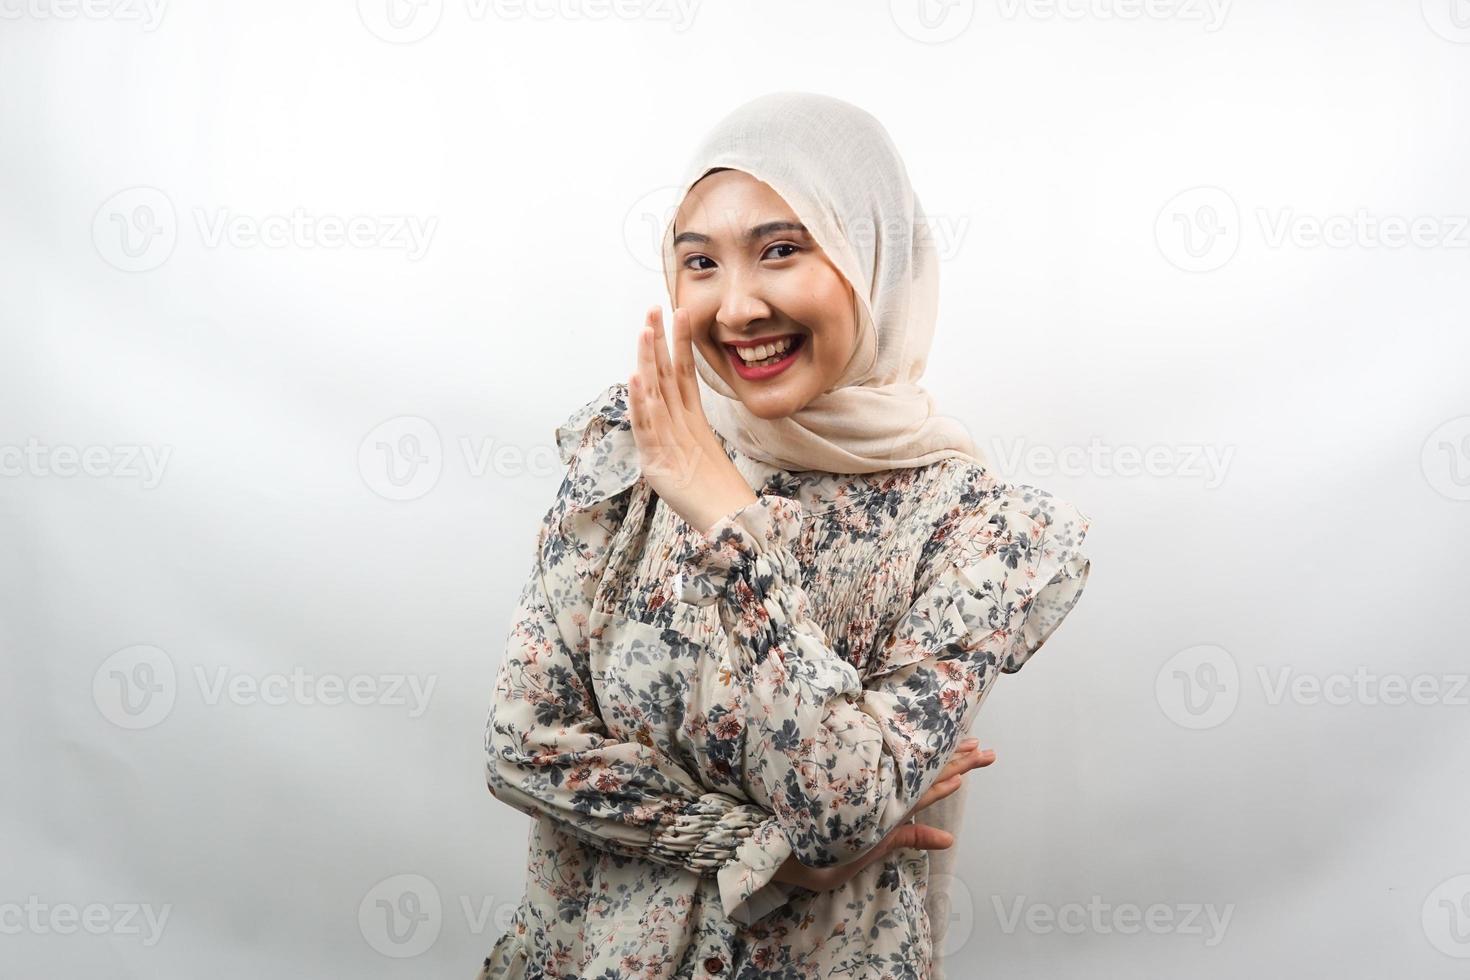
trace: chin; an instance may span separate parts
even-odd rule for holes
[[[786,390],[774,390],[755,392],[735,386],[735,391],[741,395],[742,402],[753,415],[766,420],[771,420],[786,417],[793,414],[810,401],[810,396],[803,393]]]

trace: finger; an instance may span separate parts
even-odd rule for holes
[[[957,775],[933,783],[910,812],[915,813],[951,795],[963,785],[963,776]]]
[[[703,422],[705,418],[699,393],[693,353],[692,328],[688,311],[683,308],[676,308],[674,312],[673,338],[674,342],[674,368],[676,381],[685,409],[695,418]]]
[[[659,383],[655,347],[657,341],[650,324],[640,331],[639,359],[640,382],[644,392],[644,405],[650,430],[662,437],[667,433],[669,425],[668,410],[663,398],[661,387]]]
[[[889,850],[902,847],[931,850],[945,849],[953,845],[955,841],[954,835],[946,831],[925,824],[904,824],[889,836],[884,843],[892,842]]]
[[[908,846],[930,850],[947,849],[955,843],[956,838],[952,833],[930,826],[922,824],[910,824],[912,841]]]
[[[664,332],[661,307],[655,306],[650,311],[648,322],[653,331],[653,343],[655,359],[655,370],[662,395],[673,417],[677,417],[683,406],[682,393],[678,387]]]

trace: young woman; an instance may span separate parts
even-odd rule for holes
[[[887,132],[869,113],[836,98],[785,91],[756,99],[722,119],[695,153],[662,246],[673,315],[671,355],[657,307],[640,335],[635,374],[583,405],[556,432],[568,473],[539,530],[535,565],[521,596],[486,730],[488,786],[497,798],[537,818],[530,831],[525,898],[487,958],[480,978],[932,978],[939,927],[930,851],[947,855],[957,814],[930,815],[953,805],[964,773],[995,758],[961,739],[998,674],[1018,671],[1080,598],[1091,564],[1081,548],[1090,521],[1073,505],[1034,487],[998,482],[956,420],[936,413],[920,378],[935,328],[938,268],[925,217]]]

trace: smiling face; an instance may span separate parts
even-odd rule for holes
[[[837,384],[856,347],[857,327],[852,287],[801,224],[789,205],[768,185],[740,170],[724,170],[700,179],[688,193],[675,216],[675,301],[689,313],[693,341],[711,366],[753,414],[766,420],[788,416]]]

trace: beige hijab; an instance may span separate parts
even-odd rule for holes
[[[936,323],[939,271],[935,244],[899,153],[879,121],[863,109],[833,97],[801,92],[777,92],[757,98],[732,111],[707,134],[690,161],[676,203],[712,168],[741,169],[769,185],[784,199],[853,288],[859,328],[856,349],[837,385],[788,417],[768,421],[753,415],[694,347],[703,404],[711,426],[748,457],[783,469],[860,473],[919,466],[955,455],[986,463],[959,420],[938,414],[930,394],[917,383],[926,364]],[[918,821],[956,834],[954,847],[930,853],[930,879],[926,896],[933,946],[932,977],[943,980],[942,955],[958,892],[953,873],[967,786],[918,814]],[[675,293],[674,220],[671,216],[662,236],[663,266],[671,303]]]
[[[931,394],[917,383],[927,362],[936,321],[939,270],[934,240],[897,149],[878,120],[864,110],[837,98],[805,92],[776,92],[759,97],[729,112],[703,139],[688,164],[676,204],[714,167],[742,170],[771,186],[787,203],[854,289],[859,341],[836,387],[820,395],[791,416],[769,420],[753,415],[695,347],[694,358],[701,380],[701,399],[711,426],[745,455],[783,469],[859,473],[918,466],[956,455],[984,462],[965,428],[957,419],[937,413]],[[671,302],[675,294],[674,218],[672,214],[662,234],[663,268]]]

